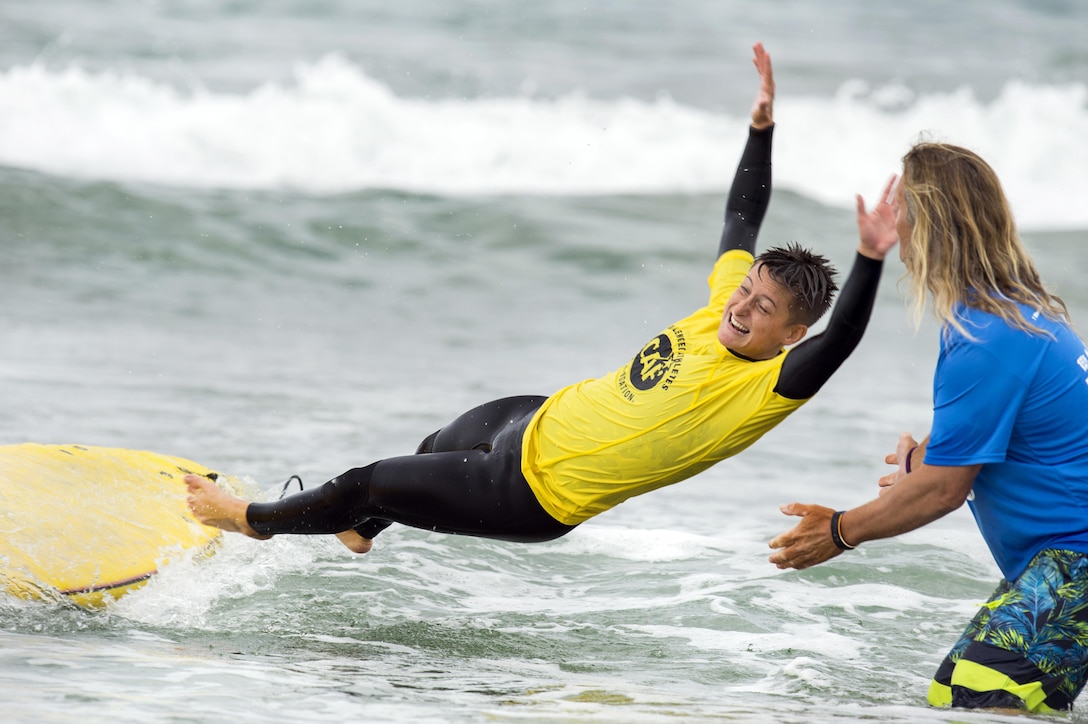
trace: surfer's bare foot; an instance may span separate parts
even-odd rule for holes
[[[336,536],[348,549],[355,553],[362,554],[369,552],[372,546],[372,539],[365,538],[352,529],[351,529],[336,534]]]
[[[272,536],[258,534],[246,521],[246,512],[249,502],[233,496],[221,488],[213,481],[205,477],[189,473],[184,479],[189,492],[188,504],[195,517],[203,524],[227,531],[240,533],[256,539],[265,540]]]

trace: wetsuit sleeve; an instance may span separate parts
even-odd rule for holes
[[[770,200],[771,192],[771,148],[774,125],[762,129],[749,128],[749,137],[736,171],[726,204],[723,230],[718,252],[719,256],[732,249],[741,249],[755,255],[756,239]]]
[[[824,332],[804,341],[789,352],[783,364],[775,392],[784,397],[797,400],[807,399],[813,396],[850,355],[862,338],[873,308],[884,262],[857,254],[854,265]]]

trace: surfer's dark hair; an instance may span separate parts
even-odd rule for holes
[[[790,242],[787,246],[769,248],[756,257],[757,274],[762,275],[765,271],[776,282],[787,288],[795,300],[790,305],[790,322],[811,326],[821,318],[830,307],[838,287],[835,278],[837,271],[824,256],[816,254],[794,242]]]

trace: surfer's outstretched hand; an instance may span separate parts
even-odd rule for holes
[[[858,252],[866,257],[877,260],[883,260],[887,254],[899,241],[897,228],[896,191],[898,178],[894,173],[886,184],[880,197],[872,210],[868,210],[861,195],[856,195],[857,225],[860,240]]]
[[[247,522],[246,513],[249,503],[228,493],[207,477],[188,473],[184,478],[189,494],[187,500],[190,509],[198,520],[203,524],[227,531],[240,533],[256,539],[265,540],[272,536],[258,534]]]
[[[775,84],[771,59],[761,43],[756,43],[753,47],[754,56],[753,62],[759,74],[760,80],[760,86],[751,112],[752,126],[757,129],[764,129],[774,124],[773,105],[775,93]]]

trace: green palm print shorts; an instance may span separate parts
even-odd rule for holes
[[[1088,669],[1088,554],[1060,549],[1047,549],[1037,554],[1022,575],[1011,583],[1003,579],[988,602],[984,604],[938,669],[931,684],[928,699],[931,705],[974,708],[995,707],[1024,708],[1035,713],[1071,709],[1074,700],[1084,686]]]

